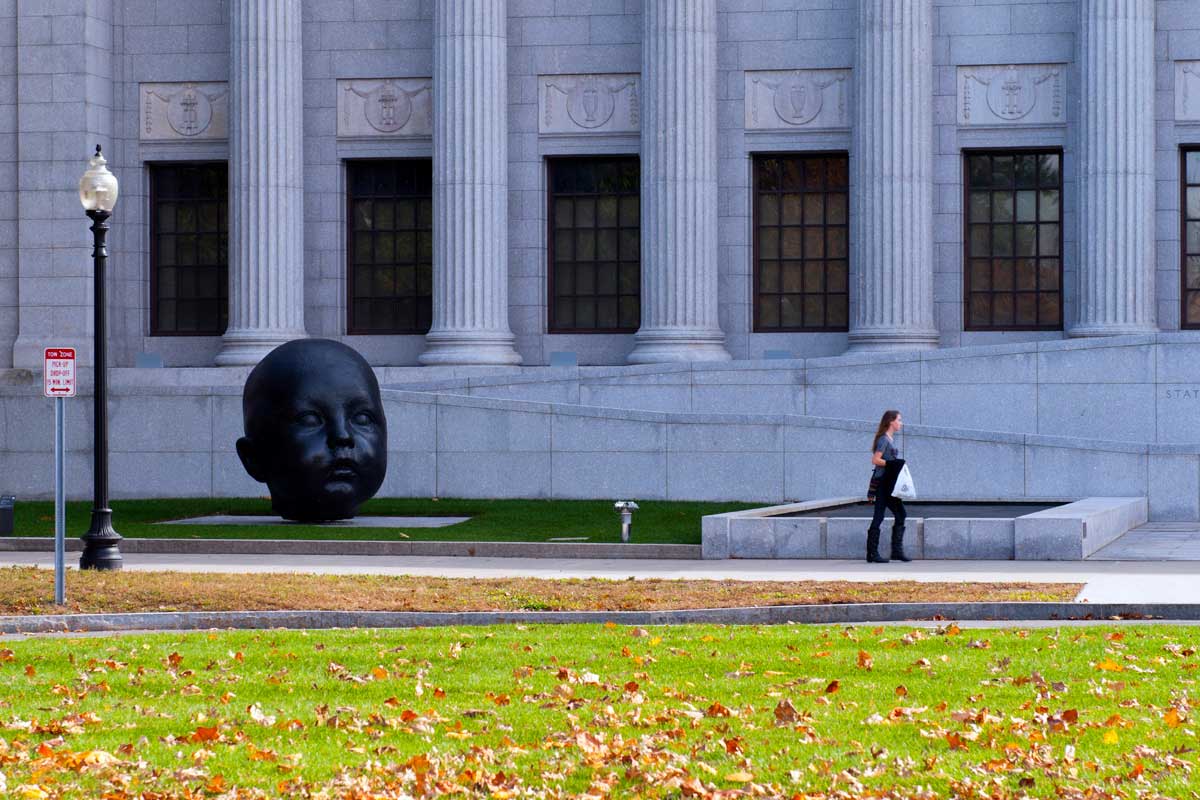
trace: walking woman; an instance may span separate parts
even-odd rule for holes
[[[893,522],[891,542],[891,560],[910,562],[903,549],[903,539],[905,531],[906,510],[901,499],[892,495],[898,474],[905,463],[893,441],[893,435],[903,427],[899,410],[887,410],[883,415],[873,439],[872,462],[874,466],[867,500],[874,500],[874,512],[867,536],[867,563],[886,563],[890,560],[881,556],[879,549],[882,523],[887,509],[892,510]]]

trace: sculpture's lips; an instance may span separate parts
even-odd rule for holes
[[[352,461],[346,460],[340,460],[335,462],[327,473],[329,478],[335,480],[354,480],[358,478],[358,472],[357,467]]]

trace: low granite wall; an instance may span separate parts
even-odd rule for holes
[[[909,422],[955,428],[1093,438],[1099,421],[1104,440],[1170,444],[1200,442],[1194,421],[1200,414],[1200,331],[1084,340],[1060,340],[896,353],[873,353],[809,359],[565,369],[542,368],[411,382],[422,377],[408,372],[391,376],[395,387],[487,397],[646,410],[710,413],[780,413],[877,421],[883,408],[900,408]]]
[[[733,500],[769,503],[865,492],[870,431],[882,408],[899,407],[909,423],[899,442],[923,494],[948,498],[1147,496],[1153,520],[1200,520],[1200,442],[1192,423],[1200,409],[1200,334],[1163,334],[1092,341],[1062,341],[818,359],[614,368],[454,369],[380,368],[382,383],[407,388],[385,391],[389,426],[389,472],[380,494],[392,496],[563,497]],[[244,473],[233,447],[241,431],[240,393],[246,370],[197,369],[113,370],[110,412],[111,481],[113,497],[256,496],[266,491]],[[0,372],[0,492],[44,499],[52,494],[52,402],[41,397],[36,375]],[[68,489],[74,499],[90,495],[90,388],[86,371],[79,397],[68,401]]]

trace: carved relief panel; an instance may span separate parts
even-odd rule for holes
[[[145,141],[164,140],[201,140],[226,139],[228,135],[228,87],[226,82],[187,82],[183,83],[140,83],[140,138]]]
[[[745,127],[749,130],[780,130],[834,128],[847,128],[850,124],[850,83],[851,71],[847,69],[825,70],[749,71],[745,73]]]
[[[1175,80],[1175,119],[1182,122],[1187,121],[1200,122],[1200,61],[1178,61],[1174,64],[1176,69]]]
[[[433,121],[432,80],[428,78],[343,79],[337,82],[338,106],[337,136],[342,137],[426,137],[432,135]]]
[[[962,126],[979,125],[1065,124],[1066,66],[1059,64],[1017,64],[1008,65],[960,66],[957,73],[958,95],[958,124]]]
[[[590,75],[539,75],[539,132],[545,134],[573,134],[594,132],[613,133],[637,133],[640,129],[640,76],[636,74],[594,74]]]

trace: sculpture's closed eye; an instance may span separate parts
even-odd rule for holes
[[[314,411],[305,411],[296,415],[295,422],[301,425],[315,427],[319,426],[323,423],[323,419],[321,415]]]

